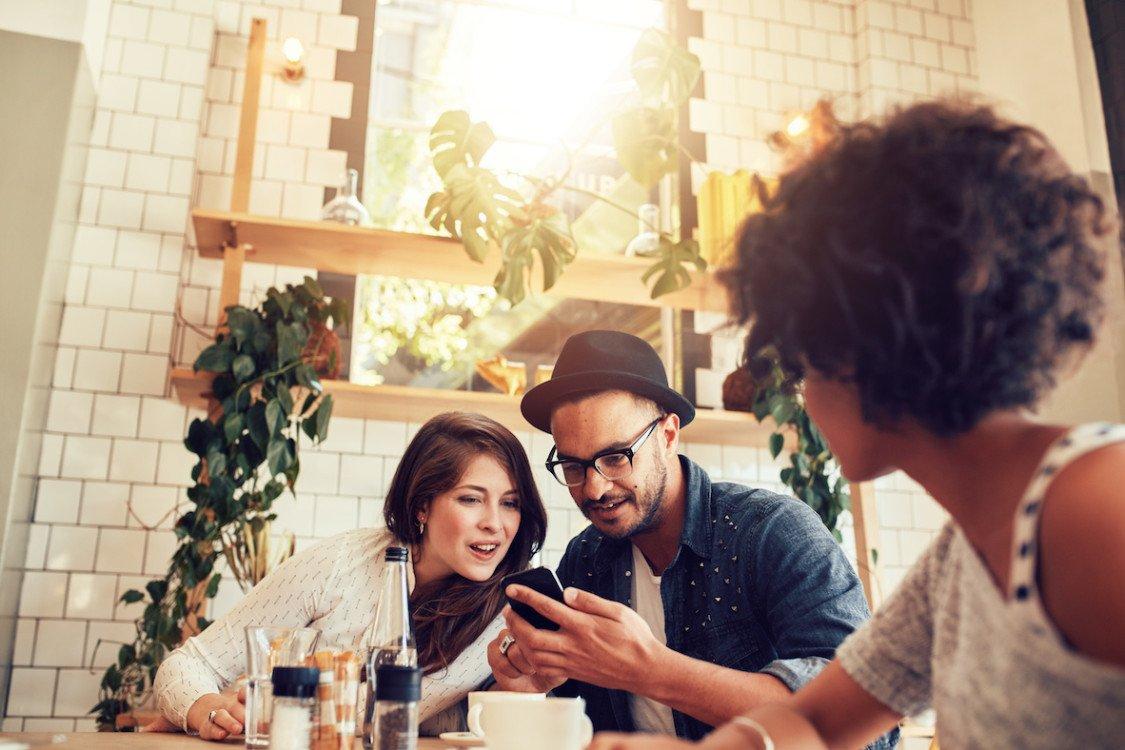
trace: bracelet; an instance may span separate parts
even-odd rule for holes
[[[776,750],[774,742],[766,729],[758,722],[746,716],[740,715],[734,718],[732,723],[738,725],[743,728],[752,731],[762,743],[762,750]]]

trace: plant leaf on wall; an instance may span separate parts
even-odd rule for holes
[[[659,29],[651,28],[643,32],[633,52],[631,67],[632,74],[644,99],[653,102],[666,102],[677,107],[686,101],[695,87],[700,75],[701,65],[697,56],[676,44],[671,35]]]
[[[675,111],[670,108],[636,107],[615,116],[612,121],[612,131],[618,159],[631,177],[647,189],[655,186],[662,177],[675,171],[678,163],[675,117]]]

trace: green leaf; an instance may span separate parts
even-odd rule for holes
[[[294,456],[293,447],[289,439],[282,437],[275,437],[270,440],[267,451],[267,458],[268,466],[271,476],[275,476],[283,472],[292,464]]]
[[[213,443],[218,443],[219,439],[215,426],[207,419],[195,418],[189,426],[188,434],[184,440],[185,447],[191,452],[201,457],[205,456],[211,448]]]
[[[307,338],[307,332],[304,325],[300,323],[280,323],[276,325],[278,365],[284,366],[299,358]]]
[[[324,299],[324,292],[316,279],[307,275],[303,277],[303,286],[312,297],[319,301]]]
[[[241,354],[234,358],[231,366],[231,370],[235,377],[237,382],[241,383],[252,379],[256,371],[255,364],[253,358],[245,354]]]
[[[219,585],[221,581],[221,574],[216,573],[212,577],[209,582],[204,595],[208,598],[214,598],[218,590]]]
[[[119,650],[117,662],[119,667],[123,670],[136,659],[136,650],[134,646],[126,644],[121,646]]]
[[[207,371],[220,373],[229,371],[235,355],[234,350],[225,343],[215,343],[204,349],[197,358],[193,366],[195,371]]]
[[[144,598],[144,594],[138,590],[134,589],[130,589],[124,592],[120,598],[120,602],[127,604],[135,603],[140,601]]]
[[[242,306],[233,306],[228,308],[227,325],[235,342],[240,349],[253,339],[260,326],[258,315],[254,311]]]
[[[687,101],[695,87],[700,75],[701,65],[698,57],[677,44],[669,33],[651,27],[642,34],[632,54],[631,72],[645,100],[675,107]]]
[[[429,145],[435,169],[444,181],[449,173],[455,166],[474,166],[479,164],[484,155],[495,141],[495,135],[485,122],[472,123],[467,112],[459,110],[442,112],[430,132]]]
[[[235,442],[242,433],[244,429],[244,420],[243,415],[237,412],[233,412],[226,416],[223,423],[223,428],[224,436],[228,444]]]
[[[670,108],[635,107],[615,116],[612,121],[612,130],[618,159],[632,178],[646,188],[654,187],[664,175],[673,173],[677,167],[677,138],[675,128],[675,111]]]
[[[276,400],[281,406],[285,416],[291,415],[294,405],[292,395],[289,390],[284,381],[279,381],[276,387]]]
[[[265,410],[266,424],[271,437],[280,433],[285,425],[285,412],[279,400],[275,398],[268,402]]]
[[[163,598],[167,592],[168,584],[167,580],[152,580],[147,583],[145,587],[150,597],[154,603],[159,603]]]
[[[432,195],[427,203],[426,214],[428,222],[437,229],[445,229],[454,237],[461,240],[471,258],[482,263],[505,232],[513,216],[520,213],[523,200],[519,193],[503,185],[495,174],[483,168],[456,165],[446,174],[446,190]]]
[[[328,428],[334,403],[332,395],[326,395],[315,415],[317,442],[322,442],[328,437]]]
[[[780,433],[774,432],[769,439],[769,448],[771,455],[771,457],[776,459],[780,453],[784,445],[784,436]]]
[[[264,453],[269,442],[272,432],[267,421],[265,404],[259,401],[252,405],[247,413],[247,425],[249,429],[252,440],[259,448]]]
[[[217,450],[213,450],[208,453],[207,458],[208,474],[213,479],[225,473],[227,469],[227,460],[225,455]]]

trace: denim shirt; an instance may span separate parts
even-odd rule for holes
[[[861,584],[843,552],[815,513],[805,503],[779,494],[725,482],[713,483],[699,466],[680,455],[686,486],[684,526],[678,551],[661,579],[667,646],[686,655],[726,667],[773,675],[794,691],[809,681],[829,662],[839,644],[870,615]],[[557,570],[562,584],[583,589],[631,607],[633,559],[630,541],[608,538],[591,525],[570,542]],[[635,731],[628,693],[570,680],[554,692],[558,695],[583,697],[595,731]],[[698,740],[713,727],[674,709],[676,735]]]

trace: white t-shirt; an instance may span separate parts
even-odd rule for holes
[[[662,577],[652,574],[651,568],[643,554],[636,546],[632,544],[633,558],[633,573],[632,598],[634,609],[649,625],[653,633],[662,645],[666,645],[665,621],[660,586]],[[676,735],[672,710],[667,706],[649,698],[634,694],[630,694],[632,714],[637,731]]]

